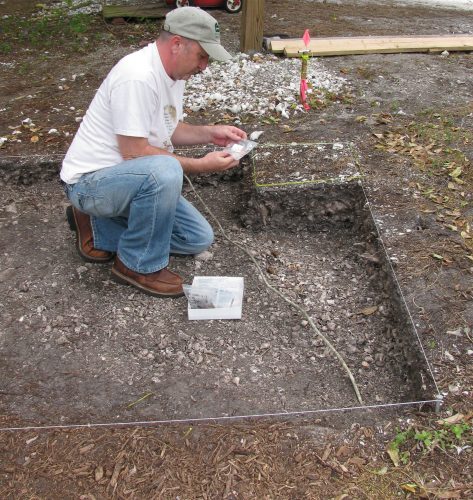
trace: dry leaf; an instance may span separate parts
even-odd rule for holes
[[[378,309],[378,306],[374,305],[376,306],[372,306],[362,309],[360,312],[360,314],[362,314],[366,316],[374,314]]]
[[[457,178],[458,177],[462,174],[462,170],[461,167],[456,167],[453,171],[449,173],[449,176],[453,178]]]
[[[398,467],[400,462],[399,454],[399,450],[396,448],[388,448],[387,452],[393,463],[395,467]]]
[[[450,491],[445,491],[441,492],[439,491],[435,492],[435,497],[439,499],[452,499],[461,498],[461,491],[456,490],[452,490]]]
[[[332,450],[330,445],[329,444],[326,448],[322,457],[322,460],[325,462],[327,460],[330,455]]]
[[[401,488],[405,491],[412,493],[416,493],[417,489],[417,485],[414,483],[403,483],[405,484],[401,484]]]
[[[104,477],[104,468],[100,465],[96,467],[94,475],[95,477],[95,481],[98,482]]]
[[[81,455],[86,453],[92,449],[95,446],[94,443],[92,443],[90,444],[85,446],[81,448],[80,447],[79,454],[81,454]]]
[[[386,466],[384,466],[378,470],[373,470],[372,473],[378,475],[383,475],[387,474],[388,470],[388,467]]]
[[[336,455],[337,458],[343,457],[347,457],[351,452],[350,448],[348,446],[344,445],[343,445],[337,450]]]
[[[459,413],[444,419],[438,420],[437,423],[440,424],[455,424],[461,422],[465,419],[465,415],[460,413]]]
[[[360,468],[364,466],[366,462],[363,458],[357,457],[353,457],[348,460],[348,463],[352,464]]]

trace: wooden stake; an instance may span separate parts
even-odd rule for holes
[[[263,35],[264,7],[264,0],[244,0],[241,20],[240,43],[240,52],[258,51],[262,51]]]

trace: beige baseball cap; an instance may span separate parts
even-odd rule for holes
[[[210,57],[218,61],[228,61],[232,57],[224,48],[220,43],[220,30],[218,22],[209,14],[203,10],[197,7],[182,7],[173,10],[167,14],[163,26],[163,30],[189,39],[197,41]]]

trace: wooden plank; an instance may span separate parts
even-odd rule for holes
[[[369,44],[375,44],[398,43],[414,43],[418,41],[422,42],[443,41],[451,39],[453,40],[464,39],[471,39],[471,35],[458,35],[449,35],[441,36],[435,35],[413,36],[379,36],[357,37],[328,37],[312,38],[310,46],[316,44],[323,43],[344,44],[362,42]],[[300,48],[304,47],[302,39],[277,39],[271,41],[271,50],[276,53],[283,52],[286,47],[291,46]]]
[[[264,10],[264,0],[253,0],[249,1],[244,1],[243,4],[240,34],[240,52],[257,51],[261,51],[263,42],[263,32]]]
[[[473,36],[467,35],[457,35],[439,36],[431,35],[418,37],[413,36],[357,37],[316,38],[311,40],[309,47],[312,56],[322,56],[381,53],[418,52],[441,51],[445,50],[454,51],[473,51]],[[271,41],[271,50],[276,53],[284,52],[289,57],[300,57],[299,51],[305,48],[301,39],[288,39]]]
[[[169,7],[167,7],[161,2],[154,3],[142,4],[127,4],[103,5],[102,12],[104,18],[115,18],[119,17],[132,18],[164,18],[169,11]]]

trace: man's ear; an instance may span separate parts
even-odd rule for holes
[[[181,36],[177,35],[173,35],[171,39],[170,40],[171,53],[173,54],[177,54],[181,48],[183,44],[183,41]]]

